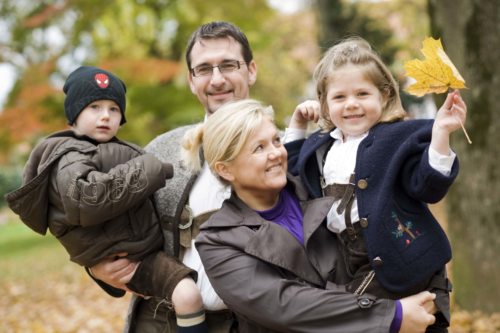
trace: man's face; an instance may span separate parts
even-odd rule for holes
[[[192,68],[202,65],[214,66],[219,65],[225,61],[236,60],[242,64],[239,69],[229,72],[223,73],[217,68],[213,68],[212,75],[198,76],[194,77],[190,71],[188,78],[191,90],[198,98],[205,109],[207,115],[214,113],[221,105],[229,101],[248,98],[249,96],[249,88],[256,82],[257,70],[255,62],[251,61],[247,66],[244,61],[240,44],[230,37],[225,38],[199,40],[195,43],[190,54]]]

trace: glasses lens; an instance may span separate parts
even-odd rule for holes
[[[236,60],[229,60],[215,66],[205,65],[200,65],[193,68],[192,71],[193,76],[197,77],[200,76],[208,76],[213,74],[213,68],[218,67],[220,72],[223,73],[227,73],[235,71],[239,69],[240,69],[240,62]]]
[[[211,75],[213,70],[212,66],[204,65],[199,65],[201,66],[196,66],[193,70],[194,77],[195,76],[202,76]]]
[[[228,61],[224,62],[218,66],[220,71],[223,73],[231,72],[236,70],[240,68],[239,62],[235,60],[231,60],[233,61]]]

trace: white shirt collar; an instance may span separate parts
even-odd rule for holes
[[[364,138],[368,135],[368,131],[359,135],[354,136],[350,135],[346,135],[346,137],[344,141],[344,136],[341,130],[337,127],[331,133],[330,131],[330,135],[333,139],[338,140],[342,141],[340,142],[345,142],[357,140],[360,140]]]

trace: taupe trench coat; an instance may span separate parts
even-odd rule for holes
[[[395,301],[378,299],[369,295],[357,296],[348,292],[340,285],[348,281],[338,247],[336,235],[326,229],[324,221],[334,199],[326,197],[306,202],[302,205],[304,216],[303,221],[304,245],[300,244],[286,229],[274,223],[265,220],[247,206],[233,193],[232,197],[223,204],[222,208],[203,224],[196,240],[196,245],[207,273],[214,288],[230,309],[234,311],[237,319],[239,332],[327,332],[331,333],[362,332],[388,332],[395,310]]]

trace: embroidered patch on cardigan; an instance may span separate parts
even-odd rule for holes
[[[417,229],[414,229],[414,225],[411,221],[401,222],[400,218],[395,212],[391,212],[392,218],[397,224],[396,228],[392,233],[395,239],[401,239],[405,242],[405,246],[409,246],[412,242],[422,235]]]

